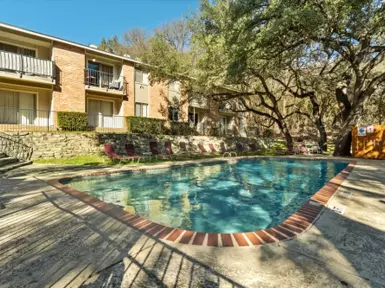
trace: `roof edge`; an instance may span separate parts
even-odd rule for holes
[[[78,43],[60,38],[45,34],[31,30],[8,24],[0,21],[0,27],[1,27],[26,34],[31,36],[40,37],[45,39],[62,43],[80,48],[90,51],[98,53],[111,57],[123,60],[130,62],[144,65],[148,65],[148,64],[126,57],[118,55],[108,52],[97,49]]]

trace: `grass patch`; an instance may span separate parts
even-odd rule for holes
[[[34,160],[34,163],[42,164],[46,164],[67,165],[100,165],[104,164],[104,165],[112,164],[112,161],[106,159],[105,164],[102,156],[98,155],[91,155],[89,156],[78,156],[69,158],[55,159],[42,159]]]
[[[55,159],[42,159],[34,160],[34,163],[41,164],[69,165],[117,165],[119,161],[113,161],[100,155],[92,155],[90,156],[78,156],[69,158]],[[147,158],[142,159],[140,163],[129,161],[121,162],[120,165],[128,165],[132,166],[141,165],[145,163],[155,163],[171,161],[174,162],[190,160],[195,160],[215,158],[221,158],[221,155],[199,154],[191,154],[189,155],[179,155],[171,160],[169,159],[162,159],[153,157]],[[254,156],[273,156],[277,155],[274,148],[273,148],[253,153],[248,153],[240,154],[239,156],[243,155]]]

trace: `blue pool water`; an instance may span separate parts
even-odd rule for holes
[[[347,166],[346,162],[315,160],[260,159],[242,159],[232,163],[223,162],[134,172],[71,179],[66,184],[75,189],[89,194],[104,201],[124,206],[126,211],[137,214],[158,223],[177,228],[203,232],[215,232],[228,233],[254,231],[278,225],[294,212],[325,184]]]

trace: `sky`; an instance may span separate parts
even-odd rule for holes
[[[173,19],[181,18],[185,15],[197,9],[199,5],[199,0],[87,0],[0,0],[0,22],[4,22],[12,25],[72,41],[86,45],[93,44],[99,44],[102,37],[108,37],[116,35],[120,38],[125,30],[135,27],[141,27],[151,32],[153,28]]]

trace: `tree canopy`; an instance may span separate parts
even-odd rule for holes
[[[294,118],[316,127],[321,145],[325,148],[327,130],[336,132],[334,155],[350,155],[351,128],[363,121],[384,121],[385,101],[383,95],[385,76],[384,62],[385,52],[384,33],[385,5],[383,0],[241,0],[236,1],[220,0],[202,0],[199,11],[186,20],[173,21],[156,29],[152,35],[144,37],[145,33],[128,33],[139,37],[129,36],[139,41],[127,40],[128,48],[142,42],[140,58],[150,65],[151,78],[160,81],[170,79],[183,81],[198,94],[216,101],[232,100],[237,102],[234,109],[241,112],[247,111],[277,126],[290,147],[292,143],[291,128]],[[113,47],[114,41],[107,41],[100,43],[104,47]],[[368,109],[375,111],[375,115],[368,113]]]

